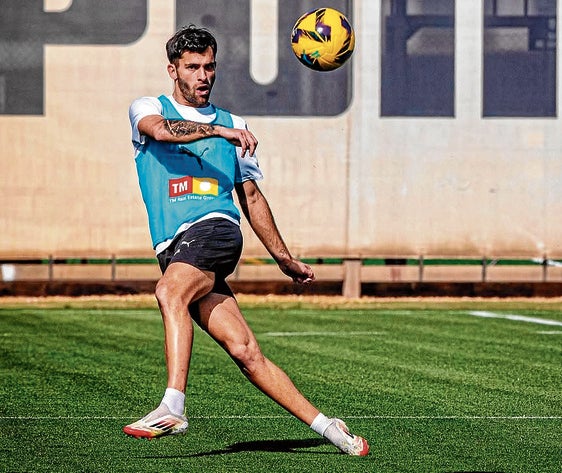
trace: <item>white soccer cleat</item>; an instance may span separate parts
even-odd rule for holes
[[[167,406],[162,403],[158,408],[151,412],[141,419],[133,423],[123,427],[123,432],[128,435],[140,439],[144,438],[151,439],[167,435],[173,435],[185,433],[188,427],[188,419],[183,415],[178,415],[172,414]]]
[[[366,456],[369,452],[369,446],[367,441],[362,437],[351,434],[345,423],[341,419],[334,418],[327,430],[336,429],[330,432],[330,441],[343,452],[349,455],[356,456]],[[324,437],[327,438],[325,433]]]

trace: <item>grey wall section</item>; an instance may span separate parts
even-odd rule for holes
[[[255,95],[248,110],[239,109],[240,101],[232,103],[234,112],[244,115],[260,140],[259,159],[266,178],[261,185],[276,215],[277,222],[294,254],[302,256],[487,256],[562,257],[562,140],[560,118],[482,118],[482,1],[476,0],[455,2],[455,117],[381,117],[380,2],[355,0],[352,15],[358,45],[352,61],[334,75],[300,70],[296,60],[278,51],[279,65],[291,59],[298,74],[289,84],[296,91],[285,100],[280,100],[288,83],[282,70],[268,86],[249,82],[263,65],[246,61],[240,76],[249,80],[241,86]],[[5,256],[46,255],[151,255],[146,216],[136,181],[127,111],[133,98],[171,92],[163,45],[179,23],[189,22],[188,1],[148,2],[146,29],[128,44],[44,44],[44,99],[41,113],[5,112],[0,116],[0,202],[0,255]],[[265,256],[263,248],[244,223],[246,256]],[[268,40],[276,49],[290,16],[279,1],[279,32]],[[264,111],[264,95],[280,102],[268,116]],[[217,104],[228,99],[227,87],[217,85]],[[0,96],[4,96],[9,85],[0,70]],[[308,87],[316,105],[310,110],[304,90]],[[250,26],[249,45],[256,34],[247,19],[239,19]],[[293,115],[281,108],[294,102]],[[334,92],[334,83],[345,85],[340,93]],[[228,82],[229,77],[221,74],[218,80]]]
[[[128,44],[138,39],[145,30],[147,18],[147,0],[127,0],[127,8],[115,8],[114,0],[74,0],[68,3],[68,8],[57,12],[45,10],[44,7],[48,0],[28,0],[24,2],[17,0],[4,0],[0,6],[0,65],[1,89],[0,114],[18,114],[43,115],[43,91],[45,68],[43,61],[44,46],[48,44],[56,45],[67,44]]]

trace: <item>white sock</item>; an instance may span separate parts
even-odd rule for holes
[[[329,441],[336,446],[341,449],[345,444],[349,442],[350,438],[352,438],[351,434],[346,435],[345,433],[338,429],[335,422],[332,422],[325,431],[323,435]]]
[[[183,415],[185,410],[185,394],[182,392],[173,388],[167,388],[163,398],[161,402],[166,404],[171,412],[176,415]]]
[[[329,427],[333,420],[327,417],[323,414],[319,413],[310,426],[311,429],[320,435],[323,436],[327,428]]]

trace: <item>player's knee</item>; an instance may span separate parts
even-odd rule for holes
[[[242,372],[248,376],[251,376],[258,371],[264,362],[264,356],[256,343],[241,343],[230,347],[230,355]]]
[[[159,305],[164,312],[173,311],[179,307],[187,307],[189,301],[185,300],[184,295],[175,288],[174,285],[164,279],[160,279],[157,284],[155,290],[155,296]]]
[[[160,279],[156,285],[155,292],[155,296],[159,304],[163,305],[167,304],[170,298],[170,293],[169,286],[164,279]]]

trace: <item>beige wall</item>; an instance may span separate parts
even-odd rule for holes
[[[354,59],[354,102],[346,114],[331,118],[291,118],[245,117],[260,140],[259,157],[266,179],[261,185],[270,202],[285,239],[295,254],[302,256],[374,256],[397,255],[562,257],[562,169],[560,119],[481,119],[481,0],[457,1],[456,66],[456,115],[455,119],[380,118],[379,2],[355,1],[357,47]],[[0,159],[3,167],[0,176],[0,252],[1,256],[152,255],[145,213],[136,182],[127,111],[129,103],[138,96],[170,92],[163,45],[174,28],[173,0],[149,2],[149,25],[145,36],[130,46],[45,46],[45,116],[0,116]],[[246,230],[245,255],[265,255],[260,243]]]

